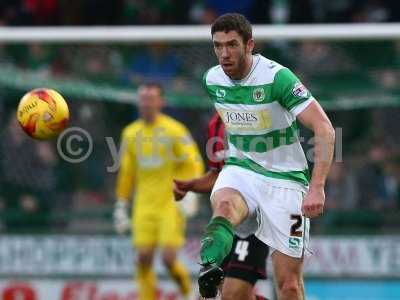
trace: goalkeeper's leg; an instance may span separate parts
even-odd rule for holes
[[[138,248],[137,277],[139,300],[156,300],[156,275],[153,269],[154,248],[150,248],[146,247],[147,248]]]
[[[201,295],[206,298],[211,298],[216,296],[218,290],[218,286],[221,282],[223,278],[223,273],[220,267],[223,260],[229,253],[233,244],[234,227],[240,224],[247,216],[249,211],[246,203],[242,196],[237,190],[230,188],[222,188],[214,193],[211,200],[213,211],[213,217],[207,226],[201,241],[201,245],[200,256],[203,267],[200,271],[198,283]]]
[[[191,282],[190,275],[188,271],[184,265],[177,259],[177,248],[169,247],[163,248],[162,255],[163,262],[170,275],[177,284],[179,288],[182,295],[186,298],[190,295],[191,291]]]

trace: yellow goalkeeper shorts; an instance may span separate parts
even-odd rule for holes
[[[179,248],[185,243],[185,230],[186,225],[185,218],[176,206],[165,209],[163,208],[156,212],[138,208],[134,210],[132,226],[132,235],[133,245],[136,247],[168,247]]]

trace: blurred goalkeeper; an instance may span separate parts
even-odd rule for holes
[[[177,252],[184,243],[185,223],[184,216],[174,200],[173,189],[173,178],[179,178],[185,180],[201,175],[203,171],[203,165],[197,146],[184,125],[161,112],[164,104],[162,88],[157,84],[143,84],[138,89],[138,106],[140,118],[125,128],[122,133],[121,145],[122,149],[121,165],[118,176],[116,190],[117,201],[114,213],[114,224],[117,232],[122,233],[131,228],[133,236],[133,244],[138,253],[137,270],[136,278],[138,283],[139,295],[139,300],[151,300],[156,299],[156,276],[152,266],[156,248],[160,247],[163,262],[171,276],[178,285],[184,298],[188,298],[191,291],[191,283],[189,274],[185,267],[177,260]],[[134,194],[134,199],[132,219],[131,224],[128,214],[128,204]]]

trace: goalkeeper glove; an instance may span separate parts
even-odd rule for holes
[[[195,192],[188,191],[184,197],[179,201],[175,202],[185,217],[189,218],[193,217],[197,214],[199,209],[198,204],[198,196]]]
[[[130,229],[130,221],[128,213],[128,204],[127,202],[119,199],[115,205],[113,216],[114,226],[117,233],[122,234],[126,232]]]

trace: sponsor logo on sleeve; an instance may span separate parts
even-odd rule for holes
[[[302,98],[308,98],[309,96],[309,92],[307,88],[301,83],[296,83],[293,88],[292,90],[292,94],[297,97]]]

